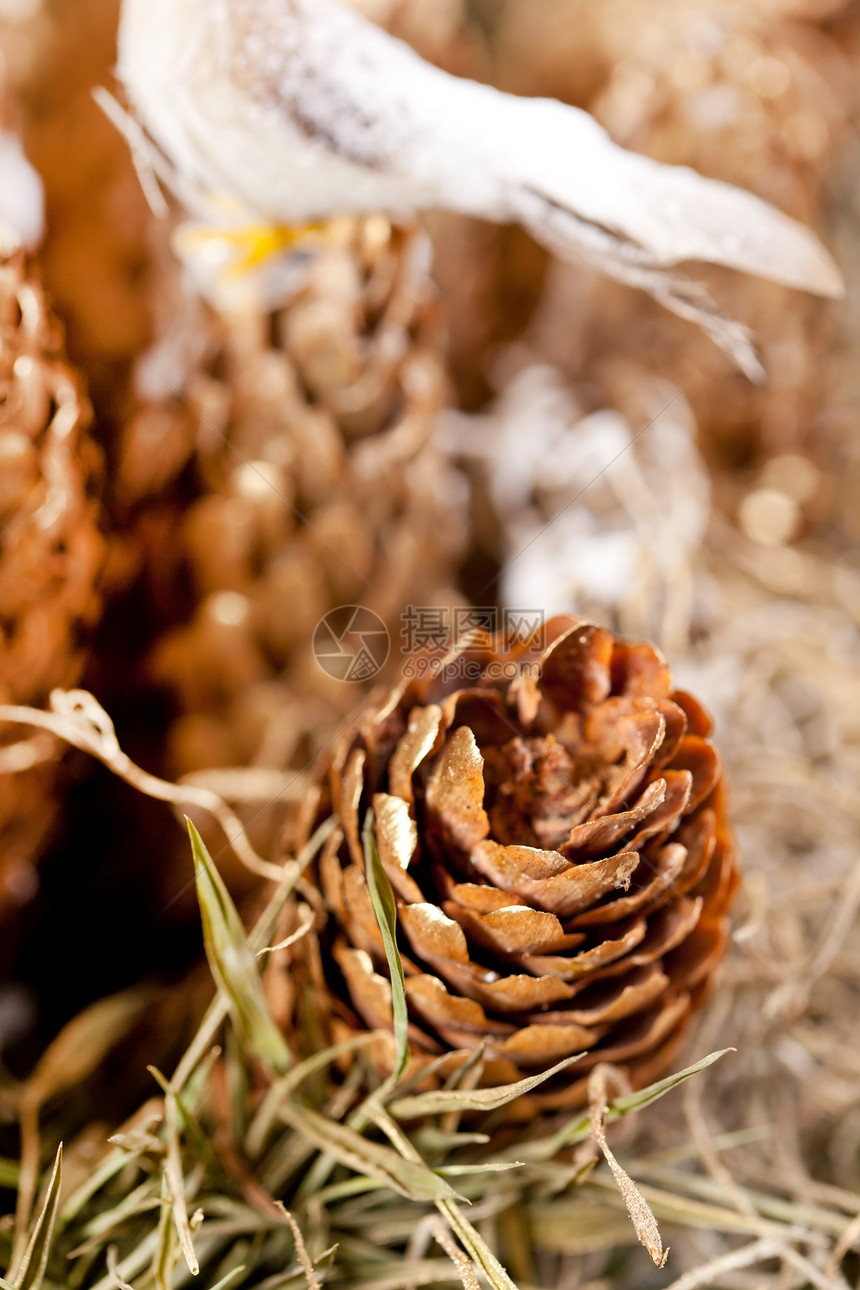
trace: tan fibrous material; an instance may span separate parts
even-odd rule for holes
[[[458,556],[465,542],[464,482],[443,460],[431,438],[446,393],[440,314],[427,276],[426,239],[375,219],[356,223],[338,245],[310,244],[287,303],[274,314],[251,310],[219,318],[185,295],[183,321],[169,332],[140,374],[149,394],[124,434],[118,486],[122,504],[138,512],[137,538],[148,577],[170,603],[183,581],[191,595],[183,620],[157,643],[150,655],[149,675],[173,694],[178,712],[169,737],[173,769],[178,775],[217,766],[278,767],[300,763],[328,741],[363,691],[326,674],[313,656],[313,634],[320,617],[338,606],[361,605],[377,613],[391,634],[390,668],[397,670],[401,612],[407,604],[448,604]],[[153,508],[152,499],[166,499],[181,477],[187,492],[180,506]]]
[[[0,702],[42,706],[54,687],[72,687],[80,680],[86,656],[86,634],[101,610],[98,583],[104,555],[97,490],[101,476],[101,455],[89,434],[90,409],[76,373],[64,362],[62,332],[47,306],[39,282],[20,249],[0,231]],[[0,736],[0,786],[0,907],[28,898],[36,885],[32,865],[52,828],[56,809],[54,790],[60,751],[51,738],[6,726]]]
[[[728,941],[726,916],[739,878],[719,758],[709,738],[710,720],[693,697],[673,689],[669,668],[655,648],[627,642],[584,620],[556,618],[526,644],[503,654],[485,637],[452,656],[429,677],[396,690],[338,746],[329,776],[332,806],[342,821],[320,857],[319,877],[330,913],[330,989],[341,1025],[391,1028],[393,1011],[385,955],[366,881],[360,828],[371,808],[381,862],[395,891],[413,1055],[425,1059],[486,1045],[488,1082],[510,1082],[583,1052],[578,1064],[515,1104],[517,1116],[575,1105],[584,1099],[585,1074],[600,1060],[619,1064],[635,1087],[658,1077],[674,1060],[690,1016],[702,1001]]]

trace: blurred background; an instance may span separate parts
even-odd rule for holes
[[[677,678],[711,705],[730,778],[746,876],[731,953],[694,1054],[729,1043],[738,1049],[687,1102],[687,1121],[650,1120],[645,1132],[662,1145],[738,1133],[725,1167],[753,1189],[779,1180],[785,1204],[808,1205],[830,1241],[857,1215],[860,1136],[857,913],[860,902],[860,438],[857,433],[860,336],[860,5],[841,0],[362,0],[356,5],[445,68],[526,95],[550,95],[589,109],[622,145],[749,188],[814,228],[834,253],[849,285],[845,301],[828,304],[748,277],[695,270],[727,312],[754,330],[768,379],[751,386],[703,336],[647,299],[585,269],[554,262],[521,231],[438,214],[407,230],[379,218],[346,224],[329,243],[285,257],[283,305],[273,311],[246,291],[211,306],[211,283],[193,246],[148,208],[126,143],[91,96],[94,86],[112,87],[117,7],[111,0],[0,0],[0,219],[25,231],[26,251],[0,232],[0,701],[43,707],[53,687],[87,686],[112,716],[123,750],[154,774],[218,786],[243,814],[258,850],[287,846],[303,769],[330,743],[362,691],[330,679],[312,657],[313,627],[330,608],[355,603],[373,608],[397,639],[405,605],[504,605],[583,613],[665,649]],[[20,1076],[62,1024],[91,1000],[146,979],[155,988],[184,978],[201,955],[186,842],[173,814],[43,733],[5,725],[0,746],[0,1033],[4,1061]],[[677,1272],[721,1251],[723,1234],[701,1225],[678,1238]],[[588,1225],[556,1233],[560,1255],[589,1253]],[[140,1022],[140,1045],[164,1045],[164,1019]],[[735,1272],[723,1285],[759,1287],[778,1275]],[[237,893],[252,889],[247,873],[227,868]],[[89,1115],[85,1089],[65,1115]],[[604,1253],[581,1276],[606,1276]]]

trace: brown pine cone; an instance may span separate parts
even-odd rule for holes
[[[625,643],[585,620],[555,618],[525,646],[499,653],[487,637],[452,657],[431,678],[398,688],[340,744],[329,773],[332,805],[342,821],[320,858],[320,883],[331,914],[330,988],[338,1024],[391,1028],[391,994],[383,948],[365,879],[360,829],[372,807],[380,858],[394,888],[414,1056],[427,1058],[486,1042],[488,1082],[513,1081],[583,1051],[580,1063],[516,1104],[518,1114],[566,1107],[582,1100],[585,1071],[603,1059],[624,1066],[634,1087],[648,1083],[667,1068],[727,946],[727,911],[739,881],[718,755],[707,738],[711,721],[691,696],[672,689],[669,667],[650,645]]]
[[[96,583],[103,564],[104,544],[99,528],[99,505],[92,492],[101,470],[100,454],[88,433],[91,412],[76,375],[62,359],[62,334],[20,249],[9,243],[0,227],[0,703],[43,706],[54,687],[72,687],[79,681],[84,663],[83,630],[94,622],[101,604]],[[36,884],[32,864],[49,834],[55,815],[55,780],[62,751],[50,735],[34,735],[30,728],[0,727],[0,908],[27,899]]]
[[[186,301],[187,326],[165,344],[182,398],[174,398],[163,379],[125,431],[118,482],[126,504],[147,503],[134,522],[145,571],[169,614],[184,586],[192,593],[181,623],[162,635],[151,652],[150,674],[173,693],[178,713],[170,735],[171,770],[179,774],[230,764],[280,768],[291,763],[300,740],[322,747],[356,702],[357,690],[327,675],[313,656],[314,631],[321,617],[338,606],[361,605],[377,614],[396,640],[405,604],[451,602],[454,571],[465,537],[461,506],[463,485],[433,445],[431,435],[446,392],[439,310],[426,274],[426,240],[415,232],[401,233],[380,219],[357,222],[345,245],[316,248],[291,299],[274,314],[254,310],[221,318]],[[168,491],[184,480],[186,493]]]

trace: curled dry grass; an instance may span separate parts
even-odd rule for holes
[[[381,1083],[373,1068],[368,1037],[298,1060],[274,1023],[259,973],[287,907],[293,905],[291,940],[315,934],[301,894],[301,874],[324,839],[329,821],[301,854],[280,868],[267,906],[247,933],[197,832],[189,825],[207,952],[217,991],[199,1030],[170,1079],[153,1069],[154,1094],[91,1160],[83,1138],[65,1151],[70,1185],[63,1189],[52,1118],[42,1112],[62,1090],[90,1075],[143,1004],[138,991],[98,1003],[63,1030],[24,1086],[4,1085],[3,1102],[21,1117],[22,1161],[0,1161],[0,1181],[18,1188],[18,1220],[0,1230],[0,1263],[9,1269],[0,1286],[24,1290],[165,1290],[195,1282],[211,1289],[266,1290],[327,1284],[382,1290],[451,1284],[525,1290],[606,1283],[607,1253],[614,1250],[613,1284],[665,1284],[683,1290],[703,1285],[844,1288],[848,1254],[860,1241],[860,1196],[835,1181],[814,1182],[803,1162],[803,1088],[769,1083],[769,1063],[829,1062],[829,1077],[809,1095],[847,1114],[853,1053],[848,1035],[838,1058],[827,1051],[827,1007],[843,999],[857,965],[845,942],[860,898],[856,880],[833,902],[837,880],[801,884],[805,901],[774,902],[766,894],[767,870],[755,868],[734,959],[698,1043],[735,1031],[739,1053],[718,1052],[641,1093],[624,1095],[605,1066],[593,1072],[589,1109],[559,1126],[534,1126],[520,1142],[493,1132],[494,1111],[535,1083],[475,1092],[475,1058],[437,1092],[422,1091],[401,1062],[398,1074]],[[107,717],[89,695],[55,695],[52,714],[0,710],[0,717],[39,726],[94,754],[139,789],[177,800],[184,791],[148,779],[121,754]],[[743,828],[750,808],[757,827],[793,826],[790,767],[775,758],[741,781],[738,812]],[[393,917],[385,876],[370,854],[375,909],[385,935]],[[239,826],[225,802],[207,802],[231,838]],[[664,1274],[622,1251],[639,1240],[659,1269],[673,1246]],[[394,939],[387,936],[396,999],[398,990]],[[637,1112],[656,1102],[634,1139]],[[819,788],[832,813],[835,786]],[[606,1127],[619,1122],[617,1141],[607,1142]],[[806,807],[819,826],[824,807]],[[401,1026],[394,1037],[406,1053]]]

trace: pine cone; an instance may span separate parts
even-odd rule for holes
[[[125,432],[117,486],[148,587],[156,637],[148,656],[149,681],[169,691],[176,709],[168,746],[169,774],[180,775],[221,767],[272,769],[305,765],[354,707],[361,689],[328,676],[312,653],[318,620],[338,606],[360,605],[376,613],[396,641],[405,604],[443,604],[458,600],[452,584],[465,539],[464,483],[437,451],[431,436],[446,393],[442,318],[427,275],[427,239],[374,219],[357,222],[341,246],[313,247],[287,303],[275,313],[249,310],[219,318],[182,289],[169,265],[163,270],[180,323],[168,330],[139,373],[148,397]],[[264,850],[278,825],[274,810],[256,828],[255,839]],[[173,397],[159,369],[182,398]]]
[[[99,507],[91,492],[100,472],[100,454],[88,434],[90,410],[74,372],[62,361],[62,335],[20,250],[11,246],[0,228],[0,703],[43,706],[53,688],[75,686],[84,665],[83,630],[94,622],[101,606],[96,583],[103,563],[104,544],[98,528]],[[61,750],[50,736],[33,736],[31,729],[3,726],[0,741],[0,906],[27,898],[35,884],[32,866],[49,833],[55,817],[55,783]]]
[[[363,815],[372,807],[380,858],[396,893],[413,1054],[426,1058],[487,1043],[489,1081],[515,1080],[583,1051],[572,1078],[558,1077],[518,1104],[519,1114],[574,1105],[583,1095],[582,1073],[604,1059],[623,1065],[635,1087],[665,1071],[727,945],[727,910],[738,882],[719,759],[708,737],[711,722],[693,697],[672,689],[669,669],[653,647],[623,642],[584,620],[556,618],[526,646],[500,653],[487,638],[453,656],[428,680],[411,682],[394,692],[341,743],[330,770],[331,802],[341,821],[319,860],[320,882],[331,916],[330,988],[341,1023],[391,1027],[391,996],[383,947],[366,884],[360,833]]]

